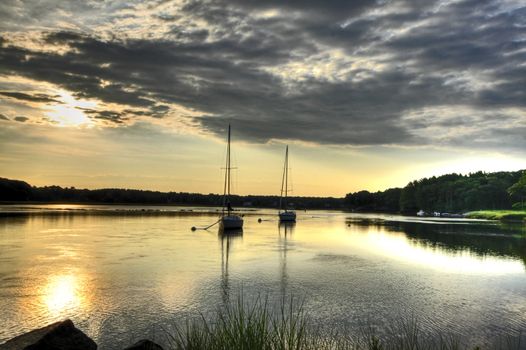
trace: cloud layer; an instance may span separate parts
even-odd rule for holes
[[[453,146],[496,149],[524,149],[526,144],[526,7],[519,1],[459,0],[461,1],[406,1],[265,1],[202,1],[131,3],[97,3],[73,1],[58,5],[51,1],[34,4],[7,0],[0,5],[0,90],[0,103],[5,104],[0,113],[14,121],[20,105],[29,104],[36,115],[50,106],[69,105],[57,91],[66,91],[77,101],[93,101],[91,105],[73,104],[73,108],[93,122],[115,127],[145,120],[173,127],[187,126],[199,132],[222,134],[228,122],[234,125],[238,136],[250,142],[267,142],[271,140],[294,140],[311,143],[359,146],[383,145],[412,146]],[[18,78],[23,84],[13,84]]]

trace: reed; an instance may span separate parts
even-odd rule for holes
[[[492,346],[482,347],[464,342],[461,337],[437,332],[430,334],[424,332],[417,318],[401,319],[394,323],[380,336],[373,327],[367,327],[356,334],[350,334],[321,330],[311,322],[303,307],[303,303],[293,298],[281,302],[277,307],[270,304],[268,298],[258,298],[248,303],[241,294],[236,300],[208,316],[201,314],[197,317],[189,318],[183,323],[175,323],[165,330],[167,348],[175,350],[229,350],[233,349],[248,350],[386,350],[449,350],[474,349],[517,350],[526,348],[526,340],[522,334],[499,337]]]

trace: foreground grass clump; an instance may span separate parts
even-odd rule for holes
[[[479,211],[475,211],[466,213],[466,217],[476,219],[501,220],[515,221],[526,220],[526,211],[522,210],[483,210]]]
[[[475,344],[465,344],[459,336],[448,335],[438,332],[431,335],[423,332],[417,319],[402,320],[393,323],[382,336],[377,335],[373,328],[366,328],[357,334],[342,334],[335,331],[324,331],[316,325],[309,322],[301,303],[296,303],[291,299],[289,303],[283,302],[276,308],[270,306],[267,299],[257,299],[251,303],[246,302],[239,296],[236,302],[221,309],[210,319],[201,314],[199,318],[188,320],[183,326],[175,324],[170,328],[165,330],[168,348],[176,350],[228,350],[232,349],[251,350],[345,350],[406,350],[435,350],[486,349]],[[487,349],[522,349],[526,343],[526,338],[520,334],[514,337],[502,337]]]
[[[168,341],[172,349],[295,349],[304,349],[307,342],[306,331],[306,318],[302,307],[292,302],[287,306],[283,302],[279,310],[272,310],[268,304],[268,299],[263,300],[259,298],[251,304],[245,302],[243,297],[238,297],[237,302],[226,306],[218,311],[213,320],[207,320],[202,314],[200,318],[192,320],[187,320],[186,324],[182,327],[175,325],[167,331]]]

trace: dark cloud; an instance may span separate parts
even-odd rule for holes
[[[15,121],[23,123],[27,121],[30,118],[23,116],[16,116],[14,119]]]
[[[102,111],[85,108],[81,108],[77,107],[77,109],[82,110],[90,118],[102,120],[117,124],[121,124],[122,123],[127,119],[123,113],[116,112],[112,111]]]
[[[156,105],[151,107],[147,110],[135,110],[127,109],[123,111],[123,114],[125,114],[137,116],[142,116],[158,118],[162,118],[169,112],[170,108],[169,106],[165,105]]]
[[[52,103],[62,103],[56,99],[57,96],[52,96],[45,94],[30,94],[18,92],[0,91],[0,95],[6,96],[9,97],[20,100],[33,102]]]
[[[384,1],[188,1],[180,11],[165,11],[153,16],[154,20],[169,27],[163,39],[104,38],[85,33],[51,30],[42,34],[49,46],[68,46],[67,52],[37,51],[10,40],[0,40],[0,75],[14,74],[59,85],[79,97],[94,98],[126,106],[121,112],[85,110],[89,117],[119,123],[138,117],[164,118],[170,114],[170,104],[178,104],[205,115],[192,120],[211,133],[222,134],[228,122],[232,123],[239,138],[255,142],[266,142],[272,139],[288,139],[327,144],[362,145],[421,144],[434,142],[433,136],[421,134],[431,126],[443,129],[470,127],[476,116],[494,108],[503,119],[512,117],[501,113],[507,109],[526,108],[526,44],[521,29],[525,26],[526,8],[487,0],[467,0],[450,3],[405,0],[396,2]],[[407,114],[433,108],[454,110],[458,108],[471,110],[472,115],[450,119],[437,112],[432,122],[425,116],[407,121]],[[475,134],[468,141],[477,147],[491,136],[507,133],[523,147],[526,142],[507,129],[497,129],[494,123],[486,122],[478,140]],[[513,121],[526,123],[526,116],[515,115]],[[200,28],[187,24],[201,22],[209,24]],[[18,93],[19,99],[40,97]]]

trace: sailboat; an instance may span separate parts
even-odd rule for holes
[[[224,193],[223,206],[222,211],[222,215],[220,220],[221,228],[225,230],[237,230],[242,229],[243,225],[243,219],[239,216],[232,213],[233,209],[230,202],[231,178],[231,170],[232,168],[230,164],[231,160],[230,144],[231,142],[231,128],[229,123],[228,130],[227,146],[226,165],[225,172]]]
[[[284,167],[283,171],[281,191],[279,206],[279,211],[278,215],[281,222],[296,222],[296,215],[295,211],[291,210],[287,210],[287,195],[290,191],[288,188],[288,175],[289,171],[288,160],[288,144],[286,147]]]

